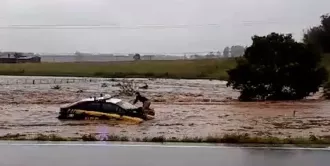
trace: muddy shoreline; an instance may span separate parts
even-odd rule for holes
[[[241,133],[247,133],[252,136],[270,136],[282,138],[295,137],[308,137],[312,135],[327,137],[330,131],[330,102],[322,100],[319,93],[305,100],[296,102],[259,102],[241,103],[236,100],[238,93],[227,87],[223,81],[209,80],[182,80],[160,79],[134,79],[138,87],[148,83],[149,88],[139,90],[152,100],[152,106],[157,111],[156,119],[138,125],[112,121],[61,121],[56,118],[59,106],[68,103],[87,97],[100,95],[101,93],[114,94],[118,93],[119,89],[116,85],[121,79],[99,79],[93,78],[92,82],[58,83],[52,79],[60,79],[56,77],[26,77],[0,76],[1,83],[0,98],[0,135],[13,134],[35,135],[42,134],[54,134],[64,137],[77,137],[85,134],[108,135],[114,135],[137,138],[165,136],[171,138],[219,136],[226,134]],[[44,79],[46,83],[27,84],[26,79]],[[120,96],[131,102],[135,97],[125,96]],[[55,85],[60,85],[60,89],[53,89]]]

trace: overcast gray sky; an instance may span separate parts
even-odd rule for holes
[[[330,12],[330,0],[0,0],[0,51],[26,51],[46,53],[62,53],[79,51],[84,52],[111,52],[126,53],[130,52],[153,53],[168,53],[199,52],[221,50],[226,46],[235,44],[248,45],[251,41],[251,36],[255,34],[263,35],[273,31],[293,34],[298,40],[301,38],[303,30],[320,22],[320,15]],[[18,25],[93,25],[112,26],[116,28],[108,28],[98,29],[92,28],[86,29],[14,29],[9,27]],[[147,27],[151,25],[163,25],[159,28]],[[176,28],[179,25],[185,25]]]

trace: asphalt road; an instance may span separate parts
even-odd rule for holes
[[[39,144],[34,142],[0,142],[0,165],[3,166],[111,166],[109,165],[117,166],[329,166],[330,160],[330,149],[285,149],[278,148],[274,149],[268,148],[245,148],[217,146],[183,146],[173,145],[145,144],[125,144],[103,143],[91,144],[93,143],[46,143]]]

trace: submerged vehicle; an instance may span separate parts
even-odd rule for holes
[[[140,123],[144,121],[154,119],[155,113],[153,109],[147,110],[143,110],[143,107],[138,107],[132,104],[121,99],[115,98],[109,95],[104,97],[94,98],[88,98],[60,107],[60,112],[58,118],[61,119],[68,119],[79,120],[92,119],[109,120],[111,119],[132,121]]]

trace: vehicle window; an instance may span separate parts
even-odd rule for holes
[[[102,103],[102,111],[109,113],[112,112],[116,112],[116,111],[119,107],[115,105],[108,103]]]
[[[85,109],[92,111],[99,111],[100,109],[100,103],[96,102],[92,102],[88,103],[88,104]]]
[[[88,103],[84,102],[85,103],[80,103],[72,107],[74,109],[86,109]]]
[[[125,109],[135,109],[138,108],[134,105],[131,105],[133,104],[126,102],[122,101],[116,104],[118,104],[118,105]]]
[[[126,110],[125,112],[125,109],[124,109],[119,106],[115,104],[107,103],[103,103],[102,108],[103,111],[109,113],[125,114]]]

